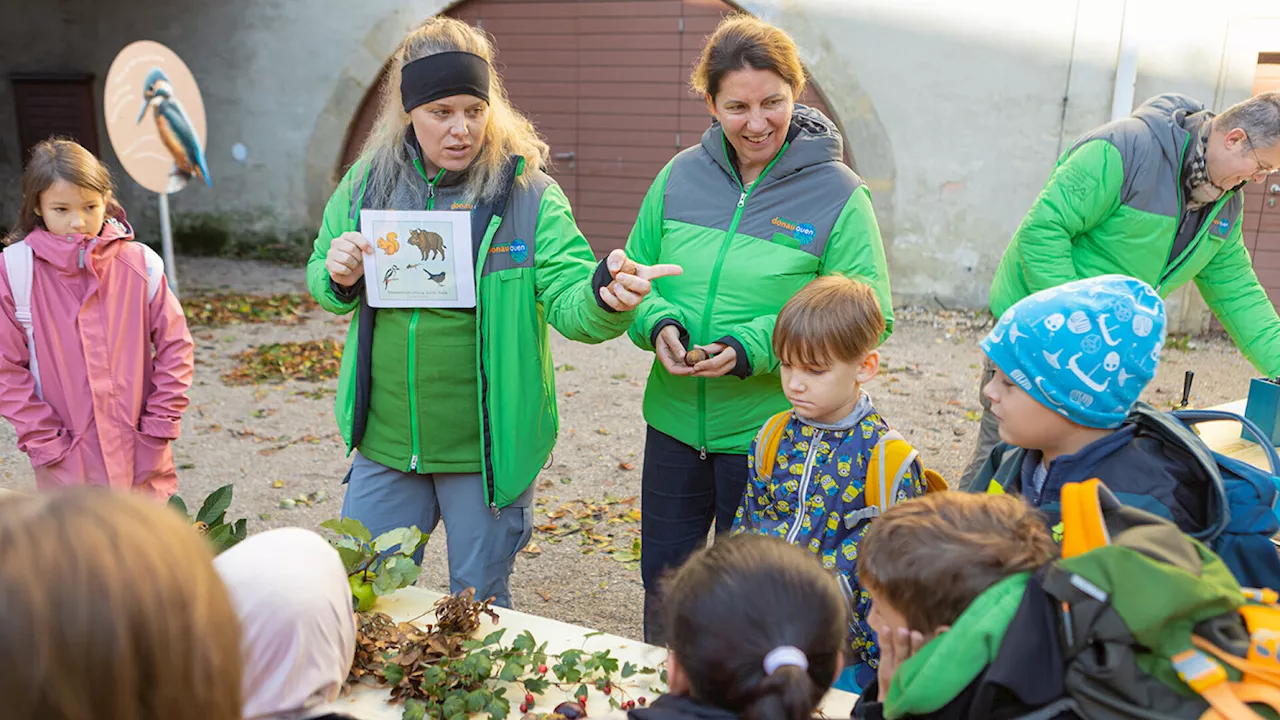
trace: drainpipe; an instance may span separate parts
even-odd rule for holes
[[[1128,17],[1126,0],[1122,9],[1121,36],[1116,68],[1115,80],[1110,119],[1114,121],[1128,117],[1132,112],[1134,105],[1135,86],[1137,75],[1139,53],[1136,29]]]

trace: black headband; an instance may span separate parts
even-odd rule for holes
[[[400,88],[404,108],[406,112],[427,103],[446,97],[457,95],[471,95],[489,101],[489,63],[480,56],[472,53],[452,51],[429,55],[409,63],[403,67]]]

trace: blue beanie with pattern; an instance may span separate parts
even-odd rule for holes
[[[1009,378],[1041,404],[1086,427],[1107,429],[1119,427],[1156,371],[1166,332],[1165,306],[1154,289],[1142,281],[1122,275],[1106,275],[1075,281],[1030,295],[1009,308],[980,345],[986,354]]]

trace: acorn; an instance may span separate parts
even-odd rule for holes
[[[617,274],[625,273],[633,275],[638,275],[638,267],[637,263],[629,258],[627,258],[622,265],[614,274],[615,278]]]
[[[701,362],[707,360],[709,356],[706,350],[702,348],[695,348],[686,352],[684,359],[685,364],[692,367]]]

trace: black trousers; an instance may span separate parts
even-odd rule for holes
[[[727,533],[731,528],[747,479],[747,456],[734,454],[708,454],[704,460],[698,450],[648,426],[642,476],[642,546],[641,569],[645,589],[644,618],[645,642],[662,646],[665,642],[662,625],[661,600],[661,585],[666,575],[683,564],[688,557],[704,545],[713,521],[717,535]]]

